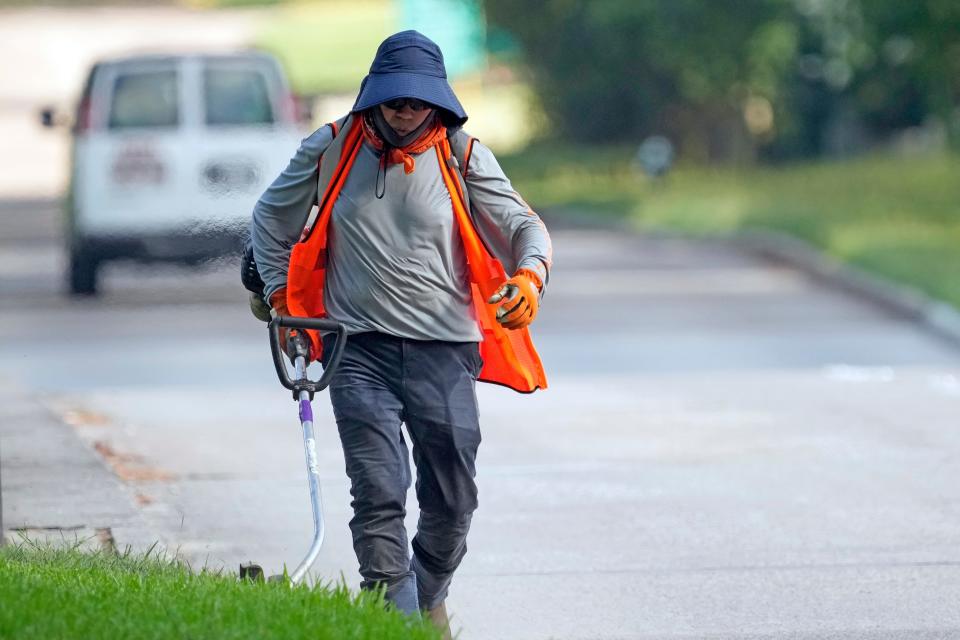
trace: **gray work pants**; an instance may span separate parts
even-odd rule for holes
[[[385,586],[386,598],[407,613],[433,608],[444,601],[454,572],[466,552],[466,537],[477,502],[475,463],[480,437],[475,385],[482,364],[477,343],[410,340],[371,332],[350,336],[342,360],[329,388],[332,405],[345,455],[346,472],[351,481],[353,517],[349,524],[365,590]],[[406,494],[411,481],[407,447],[400,425],[406,423],[417,471],[416,493],[421,511],[410,557],[404,523]],[[332,336],[325,337],[325,358],[329,355]]]

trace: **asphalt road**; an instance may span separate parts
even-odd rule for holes
[[[480,503],[466,556],[448,604],[464,640],[483,638],[960,638],[960,352],[903,320],[791,271],[720,246],[552,226],[557,265],[534,332],[551,381],[548,392],[525,396],[483,385],[480,394],[483,439],[479,462]],[[299,560],[309,541],[311,525],[295,404],[273,378],[264,328],[246,311],[245,296],[231,264],[201,270],[116,264],[106,270],[101,298],[75,301],[62,295],[62,262],[56,204],[48,201],[0,202],[0,375],[15,379],[56,410],[118,471],[158,538],[196,565],[231,568],[253,558],[275,571]],[[358,583],[348,530],[348,487],[329,406],[322,395],[315,404],[328,533],[316,575]],[[415,499],[411,493],[409,524],[415,524]]]

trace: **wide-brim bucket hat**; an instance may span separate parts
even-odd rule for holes
[[[467,119],[465,111],[448,83],[442,52],[437,44],[416,30],[408,30],[390,36],[380,44],[368,74],[362,82],[358,96],[352,111],[358,112],[394,99],[407,97],[419,99],[433,105],[446,112],[444,119],[446,126],[462,126]]]

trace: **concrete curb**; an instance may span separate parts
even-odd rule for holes
[[[131,492],[69,426],[54,415],[33,396],[9,380],[0,378],[0,466],[3,474],[1,542],[16,542],[18,535],[54,543],[86,541],[85,548],[100,548],[141,553],[152,547],[156,553],[166,553],[135,503]]]
[[[960,347],[960,312],[950,304],[934,299],[913,287],[894,282],[831,258],[804,241],[785,234],[767,231],[741,231],[724,239],[734,246],[769,259],[785,263],[837,288],[878,305],[893,313],[922,325],[927,330],[953,343]]]
[[[698,242],[719,242],[760,257],[789,265],[831,286],[877,305],[892,313],[917,323],[926,330],[960,348],[960,310],[945,302],[932,298],[913,287],[894,282],[832,258],[805,242],[787,234],[770,231],[752,230],[735,232],[726,236],[697,236],[666,230],[642,231],[628,219],[600,217],[569,210],[554,209],[546,212],[544,218],[575,228],[599,228],[671,239],[686,239]]]

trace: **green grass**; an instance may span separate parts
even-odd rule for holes
[[[873,156],[852,161],[809,164],[778,168],[731,168],[679,167],[665,179],[656,183],[638,175],[631,166],[632,148],[589,149],[540,147],[500,159],[517,188],[534,206],[625,218],[646,229],[665,229],[697,235],[720,235],[743,230],[770,230],[790,234],[812,244],[833,257],[918,288],[935,297],[960,307],[960,178],[960,157],[945,155],[914,157]]]
[[[392,33],[397,22],[393,3],[383,0],[326,0],[319,3],[285,5],[278,8],[271,19],[264,24],[254,38],[256,46],[277,56],[283,63],[295,93],[307,95],[335,92],[356,91],[360,81],[367,73],[373,56],[382,40]]]
[[[395,611],[386,610],[377,594],[352,594],[345,587],[303,586],[291,589],[284,584],[241,583],[234,576],[192,571],[182,565],[148,555],[139,557],[102,552],[85,554],[77,550],[25,544],[0,548],[0,638],[77,639],[118,638],[125,639],[223,639],[308,638],[312,640],[335,639],[424,639],[440,637],[426,623],[412,621]]]

